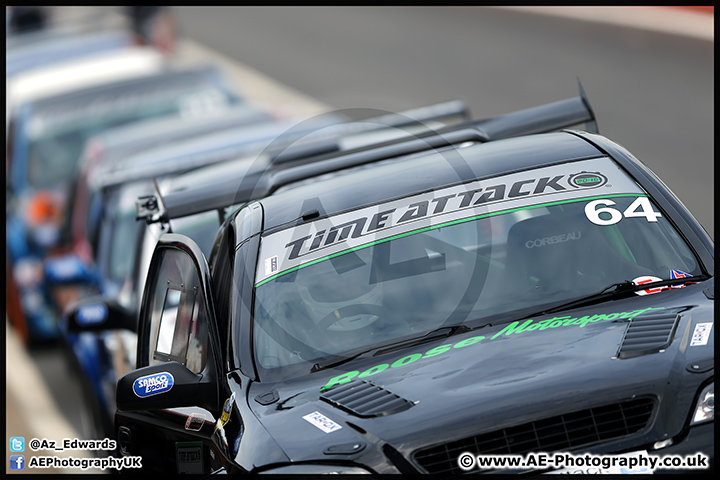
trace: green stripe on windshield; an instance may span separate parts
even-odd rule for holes
[[[436,229],[477,220],[494,216],[512,213],[518,211],[564,204],[574,203],[606,198],[623,197],[647,197],[647,194],[612,194],[579,198],[581,199],[564,200],[514,208],[450,221],[440,224],[434,225],[395,235],[341,251],[313,260],[301,265],[296,266],[267,278],[255,284],[255,289],[270,281],[282,276],[312,265],[349,253],[390,241]]]

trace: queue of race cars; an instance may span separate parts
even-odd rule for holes
[[[714,466],[714,241],[652,171],[623,147],[598,133],[595,117],[581,85],[577,96],[492,118],[475,119],[461,101],[426,105],[404,112],[356,119],[332,112],[311,118],[292,117],[258,106],[215,65],[178,66],[150,47],[130,47],[124,33],[68,32],[64,51],[53,35],[7,49],[6,299],[8,320],[27,343],[61,342],[82,381],[94,421],[87,437],[116,439],[118,456],[142,456],[143,470],[157,473],[454,474],[466,472],[461,455],[522,455],[538,452],[635,456],[700,454]]]

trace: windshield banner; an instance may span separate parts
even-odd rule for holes
[[[492,215],[597,197],[603,199],[614,196],[644,195],[643,190],[606,157],[521,172],[432,191],[344,213],[280,231],[263,238],[256,276],[256,287],[281,275],[341,254],[404,236]]]

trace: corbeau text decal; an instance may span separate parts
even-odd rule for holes
[[[539,321],[531,319],[512,322],[490,337],[480,336],[470,337],[453,344],[447,344],[432,348],[424,353],[415,353],[407,355],[391,363],[386,363],[374,366],[362,372],[356,370],[344,373],[329,380],[320,390],[325,390],[334,386],[346,383],[356,377],[365,378],[384,371],[389,368],[403,367],[421,359],[428,358],[445,353],[453,349],[463,348],[480,343],[485,340],[490,341],[502,336],[507,336],[531,331],[551,329],[569,326],[575,326],[582,328],[591,323],[603,321],[625,320],[629,321],[642,314],[654,310],[663,310],[663,307],[649,307],[628,312],[588,315],[581,317],[561,316]],[[694,338],[702,336],[696,331]],[[705,329],[709,332],[709,328]]]
[[[550,245],[569,241],[574,240],[578,240],[583,236],[581,231],[576,232],[569,232],[566,234],[562,234],[550,237],[538,238],[533,240],[529,240],[525,243],[525,247],[529,249],[534,248],[544,247],[546,245]]]
[[[139,397],[146,397],[167,392],[172,389],[174,382],[174,377],[168,372],[162,372],[138,378],[133,384],[133,392]]]
[[[627,195],[644,195],[638,186],[606,157],[543,168],[450,187],[344,213],[273,233],[263,239],[256,277],[257,285],[297,268],[325,259],[331,255],[427,229],[469,220],[481,216],[537,207],[554,203],[576,201],[580,199],[599,198]],[[577,232],[568,232],[563,241],[575,239]]]

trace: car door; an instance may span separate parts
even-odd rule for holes
[[[119,451],[123,456],[140,456],[143,469],[166,472],[207,474],[217,468],[218,453],[212,441],[217,419],[221,418],[222,406],[220,402],[221,355],[220,344],[215,326],[209,271],[205,257],[195,242],[186,236],[167,233],[161,237],[153,254],[143,295],[138,327],[137,369],[118,380],[116,425]]]

